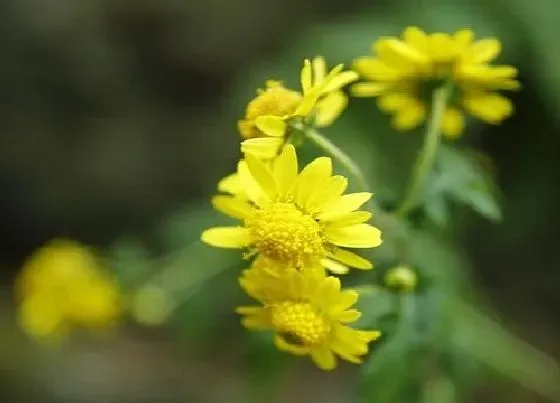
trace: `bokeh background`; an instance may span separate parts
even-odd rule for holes
[[[359,385],[357,369],[346,366],[333,375],[319,372],[309,363],[273,351],[264,341],[241,330],[231,305],[241,298],[234,278],[241,265],[225,252],[208,253],[192,244],[202,229],[221,220],[207,204],[219,178],[232,171],[239,156],[236,123],[247,101],[267,78],[281,78],[295,87],[302,58],[322,54],[333,64],[369,54],[371,42],[382,35],[397,35],[406,25],[418,25],[429,31],[472,27],[479,36],[498,36],[505,47],[500,61],[520,67],[523,90],[513,95],[518,113],[499,127],[472,124],[460,144],[486,153],[500,186],[504,220],[494,225],[465,210],[446,236],[454,239],[469,262],[474,280],[506,328],[553,357],[559,357],[560,256],[557,251],[559,236],[560,173],[560,47],[557,42],[560,23],[560,4],[555,0],[386,0],[371,1],[296,0],[3,0],[0,4],[0,231],[0,401],[5,402],[276,402],[353,402]],[[172,281],[178,307],[163,326],[151,327],[125,323],[119,334],[97,339],[86,337],[55,350],[42,348],[24,336],[15,323],[13,283],[26,256],[54,237],[69,237],[100,248],[110,259],[125,284],[132,287],[158,275],[161,266],[145,262],[168,253],[184,253],[179,260],[183,275]],[[400,196],[421,136],[411,133],[395,134],[372,100],[355,100],[350,110],[325,134],[355,156],[374,184],[379,200],[389,206]],[[489,370],[460,401],[539,402],[538,395]],[[236,266],[231,270],[212,272],[223,265]]]

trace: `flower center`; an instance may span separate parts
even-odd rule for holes
[[[259,137],[263,137],[262,132],[255,126],[254,122],[257,117],[266,115],[279,116],[283,116],[292,114],[298,106],[302,98],[301,94],[295,91],[287,89],[279,82],[271,81],[266,82],[267,88],[264,90],[260,90],[259,94],[252,100],[248,103],[246,111],[245,119],[239,121],[239,129],[242,137],[246,139]]]
[[[331,326],[327,319],[316,310],[311,304],[306,303],[286,301],[272,307],[271,317],[273,325],[279,332],[288,336],[289,340],[298,344],[308,345],[321,343],[329,334],[331,330]]]
[[[256,211],[254,215],[246,221],[254,249],[258,252],[273,260],[284,262],[292,266],[299,267],[324,257],[325,253],[324,240],[321,226],[309,215],[302,213],[293,203],[275,202]]]

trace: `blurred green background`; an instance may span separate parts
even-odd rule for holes
[[[332,65],[370,52],[370,43],[381,35],[398,35],[406,25],[418,25],[429,31],[472,27],[478,36],[497,36],[505,47],[500,62],[519,66],[524,90],[512,96],[518,112],[498,128],[472,122],[459,145],[486,153],[499,184],[504,220],[495,225],[462,208],[454,212],[455,224],[439,234],[439,238],[453,243],[453,249],[417,246],[435,253],[423,259],[433,272],[443,272],[456,262],[456,269],[468,271],[502,322],[513,332],[555,358],[560,354],[558,308],[560,304],[559,205],[560,136],[558,124],[560,113],[560,4],[555,0],[382,0],[378,1],[212,0],[5,0],[0,3],[0,210],[3,235],[0,245],[0,401],[7,402],[308,402],[386,401],[375,397],[376,386],[399,375],[400,368],[378,380],[349,365],[332,374],[319,372],[309,362],[275,352],[265,339],[242,330],[232,307],[242,299],[235,278],[242,265],[236,255],[192,245],[202,229],[225,220],[211,210],[208,201],[218,179],[232,171],[239,156],[236,126],[246,103],[267,78],[279,78],[296,87],[301,60],[322,53]],[[48,240],[63,235],[103,249],[126,286],[134,289],[170,263],[147,261],[174,252],[181,276],[166,280],[178,308],[165,325],[155,328],[124,324],[121,334],[100,340],[85,337],[58,350],[40,349],[23,335],[14,322],[13,281],[25,257]],[[326,134],[361,163],[382,206],[391,206],[402,193],[422,133],[394,133],[371,99],[354,100],[346,114]],[[537,395],[496,372],[478,368],[475,382],[469,374],[468,392],[458,392],[457,400],[434,398],[430,402],[539,402]],[[468,354],[460,371],[470,372]]]

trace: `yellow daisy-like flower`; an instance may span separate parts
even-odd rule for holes
[[[238,127],[241,135],[245,140],[242,144],[242,151],[251,153],[263,159],[268,159],[277,155],[280,149],[285,142],[289,128],[288,123],[295,120],[303,121],[307,123],[312,122],[315,127],[324,127],[330,125],[342,112],[349,101],[340,88],[358,79],[358,74],[353,71],[342,71],[343,65],[338,65],[327,74],[326,63],[322,57],[316,57],[312,62],[305,60],[300,76],[302,92],[295,91],[285,88],[281,82],[268,80],[265,89],[260,89],[256,97],[248,103],[244,119],[238,121]]]
[[[120,313],[119,294],[117,283],[101,269],[97,258],[91,250],[73,241],[57,240],[51,242],[33,254],[25,264],[18,280],[18,292],[21,303],[19,313],[21,326],[29,335],[41,339],[54,339],[64,336],[73,325],[91,329],[103,329],[113,326]]]
[[[464,116],[461,108],[471,115],[491,124],[498,124],[512,114],[514,109],[511,100],[495,92],[499,90],[515,90],[521,86],[516,79],[517,69],[510,65],[496,66],[490,64],[501,51],[501,42],[494,38],[490,38],[474,41],[474,33],[469,29],[460,30],[453,34],[441,33],[427,34],[417,27],[407,27],[400,38],[382,38],[373,43],[373,50],[377,57],[362,57],[354,60],[354,67],[367,82],[354,84],[352,90],[353,95],[359,97],[378,97],[378,104],[381,110],[394,115],[392,122],[394,127],[399,130],[407,130],[417,127],[425,120],[428,113],[423,95],[444,82],[450,80],[454,83],[453,93],[444,112],[440,127],[444,136],[454,138],[460,135],[464,128]]]
[[[336,355],[345,360],[354,363],[361,363],[362,358],[368,351],[368,343],[379,338],[381,334],[379,331],[369,331],[353,329],[346,324],[357,321],[362,314],[357,310],[350,308],[358,301],[358,293],[353,290],[341,290],[340,280],[333,276],[326,277],[324,273],[311,270],[300,271],[292,269],[277,277],[268,271],[257,268],[252,268],[244,271],[240,279],[241,286],[250,296],[261,302],[262,306],[245,306],[236,308],[238,313],[245,315],[242,322],[245,327],[256,330],[272,330],[276,332],[275,343],[278,349],[297,355],[309,355],[319,368],[326,370],[333,370],[337,364]]]
[[[367,222],[373,215],[367,211],[355,211],[371,198],[372,194],[364,192],[342,195],[347,187],[347,178],[338,175],[332,176],[331,158],[323,157],[315,159],[298,174],[298,162],[294,146],[288,144],[272,164],[268,164],[249,154],[238,166],[238,177],[245,191],[236,195],[217,195],[211,200],[216,209],[234,218],[243,220],[243,226],[210,228],[202,233],[202,240],[212,246],[228,248],[248,248],[249,253],[271,261],[271,265],[299,267],[321,265],[337,273],[347,273],[348,266],[361,269],[371,269],[373,265],[369,261],[343,248],[371,248],[381,245],[381,232]]]

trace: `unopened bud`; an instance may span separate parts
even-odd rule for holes
[[[411,292],[416,288],[417,284],[417,276],[414,270],[409,267],[405,266],[398,266],[388,270],[385,277],[385,282],[388,287],[400,292]]]

